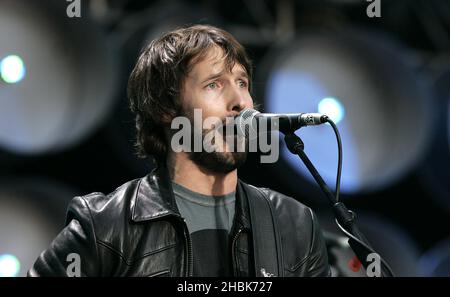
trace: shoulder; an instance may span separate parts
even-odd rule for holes
[[[259,192],[263,197],[269,201],[273,209],[275,214],[280,221],[298,222],[303,224],[311,224],[311,228],[315,216],[313,211],[310,207],[291,197],[271,189],[262,187],[258,187],[251,185],[247,184],[248,189],[252,191]]]
[[[298,252],[301,250],[300,254],[307,255],[309,254],[318,227],[313,210],[304,204],[293,198],[268,188],[261,188],[250,185],[247,185],[247,190],[252,196],[269,201],[269,205],[271,206],[274,219],[277,223],[278,229],[284,242],[289,246],[295,246]]]
[[[127,182],[117,188],[112,192],[108,194],[105,194],[101,192],[94,192],[84,195],[77,196],[72,199],[68,207],[66,223],[68,223],[75,218],[78,220],[82,219],[97,220],[101,220],[103,216],[110,218],[116,218],[126,212],[131,200],[135,194],[142,178],[138,178]]]

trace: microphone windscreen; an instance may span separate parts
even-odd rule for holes
[[[253,109],[244,109],[236,119],[236,123],[238,135],[244,137],[251,139],[253,139],[257,138],[257,125],[255,115],[259,113],[259,112]]]

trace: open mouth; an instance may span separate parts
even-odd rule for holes
[[[224,138],[229,137],[237,137],[238,135],[237,131],[238,133],[237,125],[235,124],[230,124],[219,127],[219,131],[222,135]]]

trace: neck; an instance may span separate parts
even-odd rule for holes
[[[221,173],[209,171],[199,166],[189,159],[186,153],[182,152],[178,153],[169,154],[167,161],[167,167],[172,181],[189,189],[192,191],[206,195],[216,196],[225,195],[236,191],[237,181],[237,170],[234,170],[228,173]]]

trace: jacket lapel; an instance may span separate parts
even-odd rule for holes
[[[162,166],[158,166],[150,173],[146,176],[140,179],[134,194],[131,200],[130,207],[131,219],[135,222],[139,222],[153,220],[172,215],[179,216],[179,212],[175,202],[173,191],[168,173],[166,168]],[[247,202],[244,195],[246,195],[242,187],[248,187],[245,183],[238,179],[238,183],[236,193],[236,220],[246,229],[250,229],[250,223]]]
[[[140,180],[136,190],[136,192],[130,204],[131,216],[132,221],[139,222],[158,219],[164,217],[173,215],[174,216],[179,216],[179,212],[177,208],[173,194],[173,192],[168,174],[164,167],[157,167],[149,174]]]

